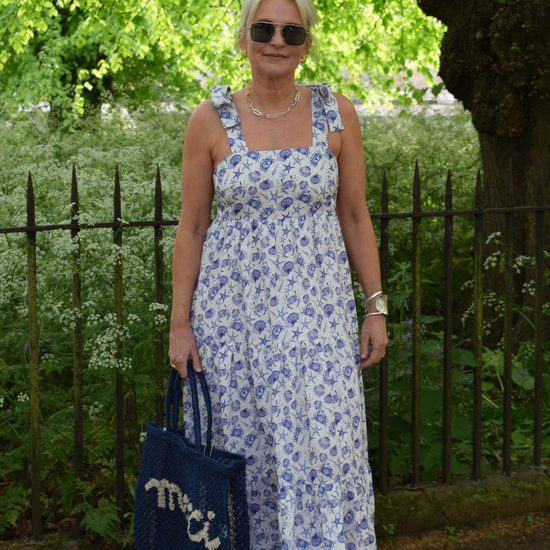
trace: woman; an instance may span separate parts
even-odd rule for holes
[[[381,288],[376,241],[365,200],[365,174],[360,126],[352,103],[339,94],[331,94],[328,85],[296,86],[294,79],[296,67],[305,61],[312,44],[311,29],[318,19],[311,0],[246,0],[238,36],[241,50],[251,63],[252,85],[233,94],[228,87],[215,87],[211,102],[200,103],[189,119],[183,151],[182,214],[178,228],[173,261],[174,302],[171,321],[170,362],[186,379],[186,362],[190,355],[195,371],[204,370],[209,383],[214,411],[214,444],[246,456],[252,550],[319,548],[370,550],[375,548],[373,491],[367,451],[365,413],[360,370],[380,361],[387,344],[384,309],[376,298]],[[366,296],[374,295],[362,326],[360,354],[348,255]],[[211,224],[210,215],[214,190],[218,200],[218,214]]]

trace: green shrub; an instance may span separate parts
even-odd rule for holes
[[[69,133],[49,132],[46,120],[22,117],[0,124],[0,227],[26,225],[26,176],[32,172],[36,199],[37,224],[69,223],[71,167],[76,166],[79,185],[81,221],[90,224],[112,220],[115,166],[119,168],[122,198],[122,219],[126,221],[153,219],[155,170],[161,169],[165,220],[180,217],[180,187],[182,144],[187,120],[185,114],[149,111],[130,115],[114,111],[104,118],[89,118],[80,130]],[[124,372],[125,394],[136,402],[126,415],[127,438],[125,460],[128,487],[134,485],[138,472],[141,432],[155,413],[154,340],[158,326],[166,328],[172,292],[170,270],[175,226],[164,230],[164,314],[158,317],[155,313],[153,228],[123,228],[124,323],[122,357],[115,358],[116,327],[113,316],[113,268],[119,253],[113,245],[112,229],[85,229],[81,231],[82,310],[85,372],[84,423],[87,484],[95,488],[86,501],[87,527],[108,535],[115,527],[115,509],[108,499],[114,482],[115,410],[114,379],[117,369]],[[480,165],[477,138],[466,114],[451,110],[449,116],[406,115],[394,118],[370,117],[363,122],[367,177],[367,199],[371,212],[378,212],[383,171],[388,171],[390,211],[411,211],[414,164],[418,159],[422,183],[422,209],[443,209],[446,171],[452,169],[455,208],[472,208],[476,173]],[[69,231],[52,231],[37,234],[40,362],[41,460],[45,492],[53,503],[62,502],[66,510],[72,500],[73,420],[72,328],[74,320],[71,301],[72,243]],[[0,479],[10,479],[16,486],[3,494],[1,531],[14,522],[27,494],[23,491],[30,446],[29,432],[26,238],[24,233],[0,235],[0,407]],[[410,455],[410,350],[406,338],[409,319],[411,220],[393,220],[390,225],[390,268],[394,314],[390,328],[390,345],[400,353],[391,354],[392,385],[390,430],[391,472],[408,470]],[[437,351],[441,343],[441,320],[443,219],[423,220],[423,277],[430,281],[423,286],[424,337],[423,344],[423,465],[425,479],[435,479],[440,465],[441,411],[441,361]],[[470,374],[457,371],[455,378],[453,440],[453,473],[465,473],[471,456],[471,405]],[[454,296],[459,301],[463,283],[471,278],[472,218],[455,218]],[[378,385],[376,368],[365,374],[371,461],[376,472]],[[496,429],[484,435],[484,456],[488,464],[497,462],[498,413],[484,400],[484,413]],[[533,393],[523,375],[515,377],[520,399],[515,406],[517,422],[528,417]],[[498,372],[496,366],[486,374],[487,401],[499,401]],[[522,431],[515,434],[515,456],[528,460],[528,437]],[[467,364],[472,359],[464,351],[459,363]],[[527,351],[516,361],[527,361]],[[358,303],[362,292],[356,284]]]

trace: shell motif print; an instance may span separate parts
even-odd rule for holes
[[[218,110],[233,152],[216,167],[213,177],[219,210],[209,229],[203,247],[200,271],[192,302],[191,321],[211,395],[214,417],[213,444],[245,456],[247,461],[247,494],[250,514],[251,550],[300,550],[304,549],[375,550],[376,544],[374,529],[374,498],[368,457],[363,389],[359,365],[357,319],[347,256],[335,208],[338,189],[338,164],[328,145],[328,132],[343,130],[337,104],[327,83],[311,87],[313,147],[267,151],[249,151],[240,129],[240,121],[228,86],[213,88],[212,103]],[[187,435],[193,433],[193,415],[185,415]],[[190,410],[190,396],[186,387],[184,411]],[[202,426],[207,426],[204,410]]]

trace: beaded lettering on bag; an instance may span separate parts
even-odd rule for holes
[[[193,505],[186,494],[183,494],[181,490],[176,484],[172,483],[165,479],[159,480],[152,478],[145,485],[145,490],[148,491],[153,488],[157,488],[158,492],[158,507],[166,509],[166,490],[168,490],[169,498],[168,506],[170,510],[174,511],[176,507],[174,500],[174,495],[177,495],[178,508],[186,515],[188,523],[187,529],[190,540],[197,542],[204,541],[206,550],[216,550],[221,544],[218,536],[212,540],[209,539],[209,534],[210,522],[216,517],[214,512],[210,511],[207,513],[208,521],[203,522],[204,515],[199,509],[193,509]],[[204,523],[203,529],[194,534],[190,532],[191,520]],[[232,514],[230,509],[230,516]]]

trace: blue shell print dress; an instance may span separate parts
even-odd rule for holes
[[[376,544],[374,529],[374,497],[368,457],[363,387],[359,367],[357,318],[347,255],[338,218],[335,211],[339,180],[337,160],[328,146],[328,132],[343,130],[338,106],[328,84],[312,85],[313,147],[250,152],[240,130],[240,122],[229,87],[214,87],[212,98],[228,136],[232,153],[215,168],[213,179],[219,208],[204,241],[200,270],[192,302],[191,321],[211,395],[214,415],[214,444],[246,457],[251,550],[296,550],[300,549],[375,550]],[[190,410],[190,397],[186,387],[184,411]],[[193,426],[192,414],[186,414],[186,427]]]

